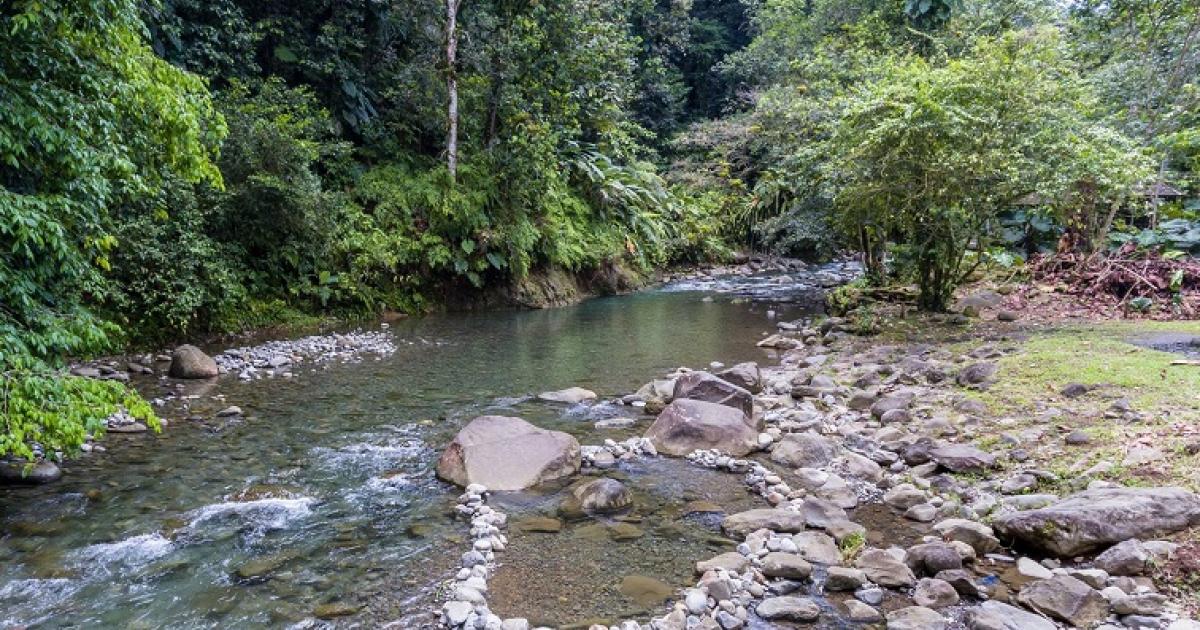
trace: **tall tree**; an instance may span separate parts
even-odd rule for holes
[[[458,44],[457,23],[460,0],[446,0],[446,42],[447,84],[448,99],[447,104],[448,131],[447,138],[447,165],[451,182],[455,181],[457,177],[458,161],[458,135],[459,113],[457,77],[457,52]]]

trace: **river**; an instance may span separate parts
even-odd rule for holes
[[[437,584],[450,576],[462,548],[463,524],[448,517],[458,491],[432,474],[439,451],[465,422],[482,413],[516,414],[542,427],[568,431],[586,445],[640,434],[651,421],[636,409],[607,403],[571,407],[537,402],[529,397],[541,391],[582,385],[608,401],[677,366],[705,367],[712,361],[772,360],[754,344],[780,320],[792,320],[817,311],[819,294],[809,285],[769,276],[693,282],[556,309],[449,314],[399,320],[386,329],[398,349],[390,355],[296,372],[296,378],[242,382],[227,376],[214,383],[187,386],[198,421],[165,414],[172,424],[160,435],[109,435],[106,451],[66,462],[63,482],[40,487],[0,489],[0,626],[172,628],[348,625],[418,627],[432,624]],[[698,470],[679,460],[658,459],[626,467],[620,473],[638,496],[637,540],[615,542],[592,523],[572,524],[556,536],[516,537],[497,575],[493,605],[500,611],[558,624],[644,612],[647,607],[623,596],[616,587],[624,574],[647,575],[681,587],[691,581],[691,564],[730,543],[717,535],[712,522],[679,516],[681,504],[697,499],[750,507],[752,499],[736,477]],[[550,491],[497,497],[511,518],[553,514],[558,497]],[[356,614],[329,622],[313,620],[314,609],[330,603],[348,606]],[[224,421],[213,414],[230,403],[244,408],[247,417]],[[635,417],[633,427],[597,429],[598,419]],[[162,385],[151,380],[139,384],[150,396]]]

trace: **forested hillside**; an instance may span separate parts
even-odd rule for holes
[[[487,1],[10,0],[0,7],[0,351],[6,422],[0,453],[31,455],[30,444],[70,449],[120,404],[147,418],[151,412],[117,384],[57,377],[67,358],[328,314],[346,316],[437,309],[446,295],[497,287],[551,268],[580,274],[617,267],[644,274],[671,264],[716,262],[747,250],[818,259],[860,251],[872,282],[915,283],[922,308],[942,310],[965,273],[981,264],[1007,264],[1036,225],[1053,235],[1038,247],[1088,253],[1109,248],[1116,227],[1143,240],[1185,250],[1200,241],[1191,195],[1200,159],[1200,7],[1192,0],[1132,2],[1021,0],[503,0]],[[1182,194],[1163,199],[1145,192],[1167,182]],[[1016,200],[1032,196],[1041,203],[1014,216]]]

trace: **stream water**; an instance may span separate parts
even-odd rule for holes
[[[63,482],[37,488],[0,488],[0,626],[162,628],[351,625],[398,621],[397,628],[432,625],[437,583],[449,576],[462,549],[463,525],[448,516],[457,490],[433,477],[438,450],[471,418],[484,412],[519,415],[538,425],[570,432],[585,444],[640,434],[650,422],[634,409],[606,403],[572,407],[530,401],[531,393],[579,385],[611,399],[676,366],[772,358],[754,343],[780,319],[794,319],[816,310],[816,290],[795,273],[785,280],[753,279],[751,301],[739,296],[746,283],[701,281],[559,309],[439,315],[396,321],[388,329],[399,349],[391,356],[300,372],[292,379],[188,384],[198,422],[167,413],[172,424],[160,435],[109,435],[106,451],[67,462]],[[736,477],[698,470],[679,460],[663,459],[622,469],[641,506],[628,521],[641,535],[618,541],[608,534],[615,522],[572,523],[555,535],[515,535],[496,579],[496,609],[558,624],[636,612],[647,607],[623,595],[617,585],[632,572],[678,586],[690,582],[693,562],[728,548],[711,519],[684,513],[684,503],[705,499],[731,508],[750,507],[753,501]],[[508,494],[497,499],[513,520],[555,512],[555,492]],[[333,604],[356,614],[330,622],[313,621],[314,610]],[[596,420],[623,415],[639,419],[624,429],[596,429]],[[244,419],[218,420],[213,413],[229,403],[247,411]],[[140,384],[152,396],[158,384],[152,380]]]

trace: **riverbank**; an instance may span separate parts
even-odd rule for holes
[[[933,525],[949,518],[989,519],[1034,500],[1066,496],[1091,482],[1195,486],[1175,444],[1156,463],[1094,471],[1081,487],[1063,455],[1087,455],[1088,466],[1116,453],[1112,443],[1066,444],[1076,414],[1102,410],[1086,431],[1149,429],[1165,393],[1180,414],[1190,381],[1162,380],[1156,351],[1122,346],[1125,333],[1038,327],[1028,321],[1000,322],[990,306],[976,318],[907,316],[863,337],[854,323],[828,319],[816,326],[786,296],[789,281],[776,274],[741,279],[699,274],[656,291],[544,311],[510,311],[395,321],[366,333],[392,341],[395,353],[358,360],[270,367],[271,351],[241,353],[267,362],[261,378],[161,382],[183,385],[167,435],[112,435],[114,449],[71,463],[62,483],[7,494],[0,599],[27,624],[40,619],[124,622],[116,603],[136,592],[188,603],[170,611],[146,602],[153,619],[220,619],[224,623],[332,623],[427,627],[437,624],[459,559],[477,539],[466,522],[450,520],[459,493],[434,478],[433,460],[471,418],[483,414],[519,415],[540,427],[571,434],[582,445],[583,475],[530,491],[476,494],[509,519],[486,579],[488,605],[497,615],[568,627],[664,617],[663,601],[679,602],[696,619],[723,611],[746,624],[785,624],[754,612],[771,596],[807,598],[817,607],[816,627],[840,627],[871,608],[881,616],[915,603],[921,577],[961,584],[914,568],[912,587],[884,588],[877,606],[830,587],[828,575],[867,573],[856,560],[868,546],[907,557],[917,545],[947,540]],[[621,445],[648,432],[674,391],[665,382],[686,373],[673,365],[722,373],[749,359],[762,366],[755,377],[744,366],[723,376],[763,390],[751,396],[752,418],[760,422],[748,457],[656,457]],[[1176,556],[1127,578],[1171,595],[1162,607],[1168,614],[1186,616],[1189,535],[1175,533]],[[632,501],[613,513],[569,515],[559,511],[577,486],[604,477],[624,484]],[[979,553],[963,565],[974,587],[1001,601],[1019,565]],[[733,516],[754,509],[785,510],[803,517],[803,531],[754,536]],[[941,441],[995,456],[994,466],[955,472],[932,458]],[[809,565],[808,578],[776,578],[762,569],[767,554],[793,552]],[[746,561],[736,575],[695,573],[696,563],[733,552]],[[982,601],[959,593],[959,604],[935,609],[952,624],[970,624]],[[579,385],[600,394],[592,401],[557,403],[537,400],[539,392]],[[1128,393],[1141,420],[1106,416],[1117,387]],[[980,383],[958,383],[963,369],[985,362],[997,365]],[[1046,553],[1003,547],[986,553],[1048,561]],[[732,587],[729,611],[715,596],[699,614],[699,596]],[[819,286],[818,270],[791,274],[792,285]],[[1094,578],[1088,563],[1067,559],[1057,568]],[[875,415],[874,404],[899,397],[905,407]],[[1081,397],[1059,397],[1070,379],[1089,389]],[[800,617],[813,610],[806,602],[775,602],[792,605]],[[637,393],[640,380],[656,374],[660,382]],[[1170,438],[1168,423],[1146,439]],[[158,376],[134,376],[160,388]],[[1059,410],[1041,418],[1038,405]],[[1029,427],[1009,421],[1034,416]]]
[[[1170,365],[1178,356],[1134,344],[1180,346],[1200,336],[1199,325],[1119,323],[1048,328],[996,317],[996,303],[967,318],[913,316],[871,338],[848,334],[853,328],[834,318],[817,329],[786,321],[764,345],[781,349],[779,365],[762,369],[760,379],[735,383],[763,390],[753,398],[762,452],[742,460],[717,450],[693,452],[689,461],[744,477],[752,493],[765,501],[759,508],[732,514],[725,506],[709,506],[738,549],[696,564],[697,586],[679,591],[641,585],[640,596],[675,601],[672,613],[649,622],[591,619],[607,628],[757,627],[762,624],[808,625],[877,624],[893,628],[1091,628],[1194,628],[1195,587],[1183,576],[1193,570],[1199,547],[1190,525],[1200,524],[1192,430],[1178,419],[1193,408],[1199,379],[1190,365]],[[546,608],[532,603],[549,592],[519,596],[503,587],[494,606],[508,615],[521,615],[518,596],[537,622],[548,620]],[[654,393],[645,406],[669,416],[679,372],[640,390]],[[493,571],[500,584],[526,583],[511,573],[530,570],[528,560],[500,554]],[[738,395],[711,389],[691,396],[733,406]],[[443,621],[451,626],[472,608],[459,603]],[[603,479],[615,475],[588,467],[584,468]],[[466,500],[479,503],[481,489]]]
[[[679,365],[706,365],[714,359],[752,360],[762,351],[753,346],[775,319],[790,321],[819,310],[819,294],[797,290],[789,300],[762,305],[734,293],[674,290],[672,286],[555,309],[452,313],[400,319],[363,331],[387,334],[397,349],[385,357],[289,368],[293,376],[242,380],[233,374],[211,380],[185,381],[133,374],[152,398],[165,385],[183,387],[175,398],[189,410],[163,412],[170,426],[161,433],[110,434],[101,443],[107,450],[64,462],[62,481],[42,486],[0,488],[0,559],[0,624],[68,623],[125,626],[138,619],[155,624],[283,625],[313,622],[314,615],[358,610],[343,623],[424,627],[438,605],[434,587],[453,572],[465,531],[447,517],[457,492],[432,474],[437,453],[470,418],[489,413],[520,416],[539,426],[572,433],[585,445],[625,439],[646,425],[638,407],[612,404],[618,394],[636,389],[642,379]],[[663,460],[622,470],[637,495],[654,497],[640,504],[661,506],[635,527],[644,533],[627,551],[644,548],[642,572],[681,585],[665,567],[678,566],[680,581],[690,575],[689,555],[719,539],[704,522],[671,518],[680,496],[716,500],[714,479],[689,475],[686,461]],[[518,522],[559,498],[551,488],[547,493],[513,493],[500,507]],[[601,394],[597,403],[581,406],[536,401],[536,393],[578,385]],[[593,591],[623,569],[616,555],[574,584]],[[571,545],[576,552],[611,555],[592,527]],[[598,602],[606,605],[623,596],[615,589]],[[219,411],[238,406],[243,414],[221,418]],[[722,485],[741,494],[738,479]],[[664,559],[648,551],[671,549]]]

